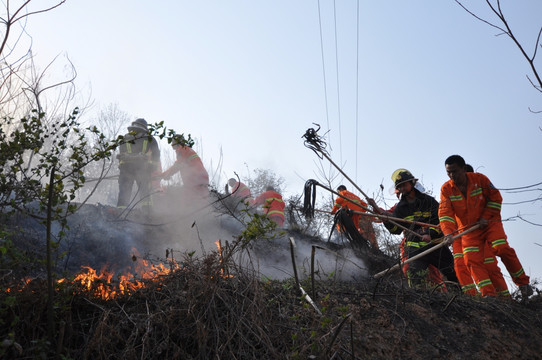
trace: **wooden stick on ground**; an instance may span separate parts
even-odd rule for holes
[[[297,269],[295,261],[295,254],[294,249],[295,245],[295,241],[293,237],[290,237],[290,249],[292,262],[295,279],[296,284],[299,288],[300,285],[298,276]]]
[[[293,237],[290,237],[290,248],[295,278],[296,284],[300,290],[303,297],[315,310],[319,315],[323,315],[322,314],[318,307],[307,293],[300,284],[297,272],[297,270],[295,262],[295,250],[294,252],[295,245],[295,241]]]

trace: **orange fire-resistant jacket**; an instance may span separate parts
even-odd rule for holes
[[[257,197],[252,201],[251,200],[251,205],[263,205],[264,211],[267,216],[271,218],[276,218],[280,219],[277,224],[281,225],[284,220],[284,212],[285,204],[281,195],[275,191],[269,190],[264,192]]]
[[[490,225],[496,223],[500,222],[501,218],[500,214],[502,201],[502,197],[499,192],[485,175],[478,173],[466,173],[468,180],[466,196],[464,196],[452,180],[447,181],[441,188],[439,212],[439,217],[441,229],[445,235],[453,233],[454,231],[476,223],[480,218],[484,218],[488,220]]]
[[[367,204],[356,195],[346,190],[343,190],[338,192],[341,195],[353,201],[347,200],[340,196],[336,198],[334,205],[332,209],[331,213],[334,214],[341,208],[346,208],[350,209],[354,211],[363,212],[367,211],[360,206],[367,207]],[[367,236],[361,227],[360,223],[361,219],[361,215],[357,214],[352,214],[352,220],[354,224],[360,233]],[[374,246],[378,246],[375,237],[368,238]],[[341,224],[336,224],[337,231],[341,232]]]
[[[502,200],[500,193],[485,175],[478,173],[467,173],[468,180],[466,196],[464,196],[451,180],[445,183],[441,189],[441,201],[439,211],[441,227],[445,234],[449,234],[455,230],[475,223],[481,218],[488,219],[488,226],[483,229],[476,230],[462,237],[462,248],[466,264],[469,268],[475,281],[482,294],[490,294],[494,292],[491,288],[492,280],[488,281],[489,275],[485,269],[480,269],[481,263],[485,262],[483,255],[483,245],[479,242],[486,242],[491,248],[493,254],[499,256],[518,287],[529,283],[529,278],[526,274],[513,248],[509,246],[500,215]],[[498,284],[493,284],[496,291],[499,291]]]
[[[335,214],[340,208],[345,207],[352,210],[362,212],[367,211],[360,206],[367,207],[367,204],[356,195],[346,190],[343,190],[338,193],[342,196],[353,201],[354,203],[345,199],[342,197],[337,197],[331,212]]]
[[[164,177],[171,176],[180,170],[183,185],[189,187],[207,187],[209,184],[209,179],[208,174],[200,158],[194,150],[187,146],[177,146],[176,151],[177,161],[161,175]]]
[[[241,182],[237,182],[234,186],[231,191],[233,196],[241,198],[250,198],[251,196],[251,192],[249,188],[243,183]]]

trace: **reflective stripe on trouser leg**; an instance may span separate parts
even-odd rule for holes
[[[472,295],[476,295],[478,292],[472,278],[471,274],[464,261],[462,246],[461,237],[453,241],[452,247],[454,260],[454,267],[456,274],[461,286],[462,291],[467,294]]]
[[[510,247],[501,221],[497,222],[491,222],[486,231],[484,231],[483,236],[493,251],[494,255],[499,257],[502,263],[503,263],[515,284],[519,286],[529,284],[529,277],[526,275],[514,249]]]
[[[509,296],[510,294],[506,282],[498,265],[497,259],[493,256],[485,257],[484,263],[487,269],[491,280],[495,288],[498,295],[501,296]],[[486,255],[490,253],[491,250],[488,247],[486,250]]]
[[[510,247],[506,239],[507,238],[501,238],[489,242],[494,254],[500,257],[515,284],[519,286],[529,284],[529,276],[526,275],[514,249]]]
[[[489,273],[484,263],[484,259],[483,252],[480,251],[480,245],[484,245],[478,238],[470,239],[465,236],[462,240],[463,253],[465,262],[482,296],[496,296],[496,290],[490,279]]]

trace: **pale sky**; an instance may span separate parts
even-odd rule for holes
[[[270,169],[286,179],[286,195],[301,195],[305,181],[315,178],[322,182],[317,156],[303,145],[302,134],[316,122],[322,126],[321,134],[329,130],[332,159],[370,196],[377,197],[382,183],[390,206],[393,202],[388,193],[391,173],[398,168],[407,168],[438,198],[440,187],[447,179],[443,162],[449,155],[460,154],[479,171],[487,175],[499,189],[517,188],[542,182],[540,158],[542,147],[542,116],[528,110],[542,111],[542,94],[533,88],[525,76],[533,77],[528,64],[510,38],[469,15],[452,0],[382,1],[277,0],[269,1],[243,0],[142,1],[130,0],[70,0],[55,11],[30,18],[27,29],[33,40],[33,51],[39,64],[46,64],[57,54],[68,55],[78,72],[77,86],[91,90],[96,106],[84,115],[91,120],[100,107],[116,102],[121,110],[152,122],[164,121],[167,127],[196,137],[205,164],[210,167],[222,162],[220,189],[236,170],[242,178],[256,168]],[[508,237],[527,273],[533,278],[542,278],[542,227],[519,220],[504,222]],[[542,2],[538,0],[503,0],[501,5],[511,27],[531,56],[542,21]],[[503,191],[503,219],[521,214],[527,221],[542,225],[541,201],[511,204],[540,197],[540,185],[535,191],[518,193]],[[484,19],[496,21],[483,1],[464,1]],[[354,188],[346,179],[334,179],[334,187],[344,183],[350,190]],[[542,71],[542,54],[538,54],[538,71]]]

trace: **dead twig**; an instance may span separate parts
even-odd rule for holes
[[[445,306],[442,311],[443,312],[445,312],[451,303],[456,299],[458,295],[456,294],[455,293]]]
[[[302,294],[302,296],[315,310],[321,317],[323,315],[317,306],[311,298],[301,286],[299,284],[299,288]]]
[[[351,315],[351,312],[344,317],[344,318],[338,326],[331,338],[326,351],[323,354],[322,360],[323,359],[327,358],[328,354],[329,354],[334,343],[337,337],[341,331],[344,325]]]

